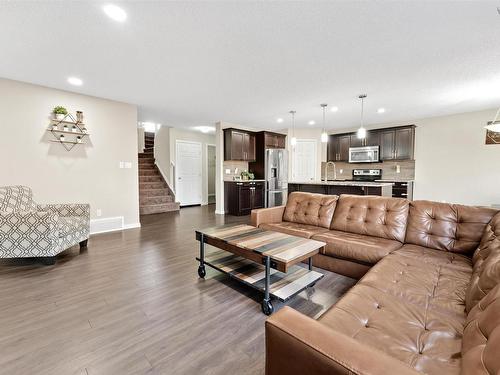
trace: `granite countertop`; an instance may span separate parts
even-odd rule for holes
[[[299,181],[301,182],[290,181],[287,183],[292,184],[297,184],[320,185],[328,185],[349,186],[365,186],[378,187],[391,186],[394,184],[387,182],[375,182],[353,181],[346,181],[339,180],[335,181]]]
[[[377,182],[414,182],[414,180],[412,179],[382,179],[378,180],[374,180]]]

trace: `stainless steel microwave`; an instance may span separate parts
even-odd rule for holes
[[[369,146],[365,147],[353,147],[349,148],[349,163],[367,163],[378,162],[380,161],[379,156],[379,146]]]

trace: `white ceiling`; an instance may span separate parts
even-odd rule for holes
[[[140,120],[187,127],[209,125],[221,120],[248,126],[281,129],[289,122],[288,110],[297,109],[297,126],[307,127],[309,119],[321,123],[320,103],[324,102],[340,107],[337,113],[328,113],[327,120],[329,129],[353,127],[359,120],[358,94],[367,92],[366,123],[403,122],[410,119],[490,108],[500,105],[500,16],[497,11],[498,1],[354,2],[117,2],[129,15],[125,23],[116,23],[102,12],[102,2],[52,1],[0,1],[0,76],[101,97],[138,104]],[[70,86],[66,81],[68,76],[79,76],[85,83],[80,87]],[[386,114],[376,114],[378,107],[386,107]],[[278,116],[286,119],[284,124],[275,123]]]

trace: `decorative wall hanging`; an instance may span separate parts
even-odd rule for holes
[[[66,111],[65,107],[56,107],[53,112],[55,116],[55,118],[51,120],[51,123],[47,131],[52,133],[55,139],[50,141],[51,142],[62,144],[67,151],[71,151],[77,144],[85,144],[85,139],[90,135],[87,130],[83,121],[83,113],[80,111],[77,112],[77,119],[70,113],[62,114],[64,113],[58,113],[56,110],[60,112]]]
[[[500,122],[499,118],[500,114],[500,108],[499,108],[493,120],[493,121],[488,122],[486,126],[485,125],[486,131],[486,139],[485,144],[489,145],[490,144],[500,144]]]

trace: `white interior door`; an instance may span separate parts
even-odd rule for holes
[[[316,180],[317,160],[317,140],[302,140],[298,139],[293,151],[292,168],[292,179],[295,181],[307,181]]]
[[[177,174],[176,197],[177,201],[179,201],[181,206],[200,204],[202,203],[202,148],[201,143],[196,142],[176,141],[176,168]]]

